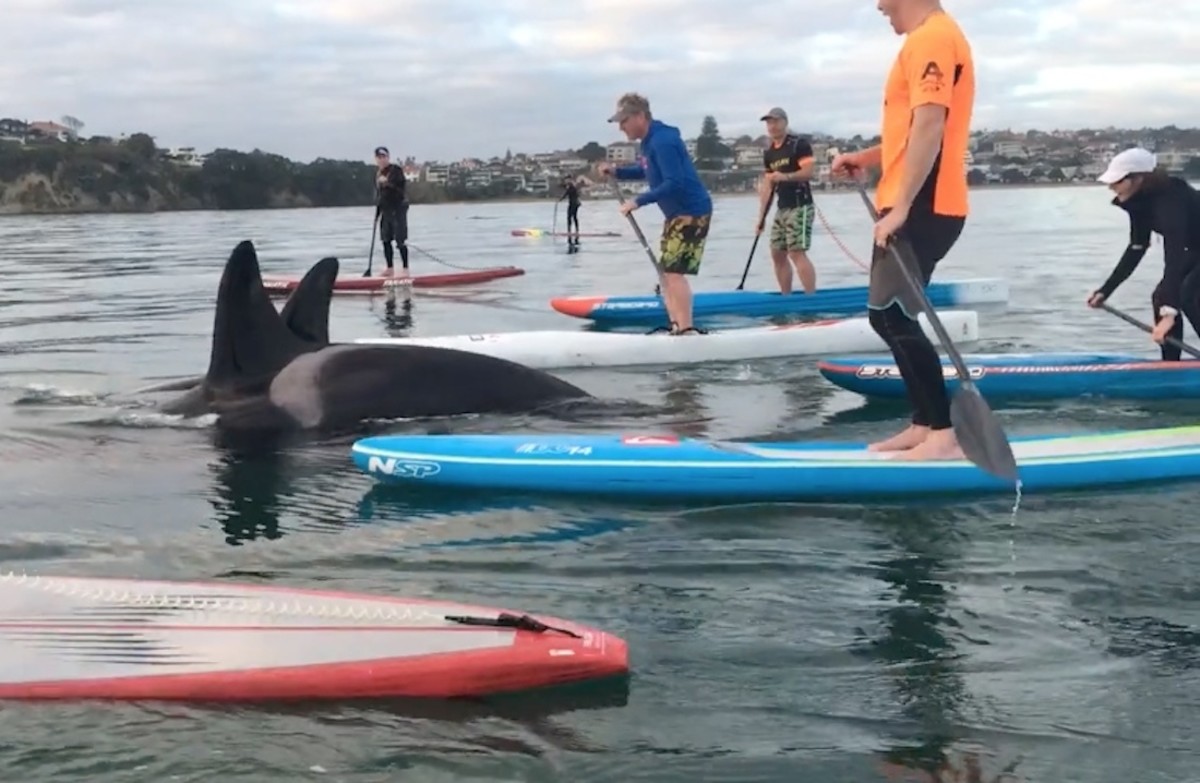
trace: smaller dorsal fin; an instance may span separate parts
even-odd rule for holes
[[[329,344],[329,314],[334,285],[339,269],[338,258],[326,257],[317,262],[304,276],[288,298],[279,315],[292,333],[317,347],[323,347]]]
[[[210,362],[205,381],[211,389],[233,389],[267,383],[295,357],[311,349],[301,338],[291,333],[271,302],[263,283],[256,253],[250,240],[237,245],[229,257],[218,288]]]

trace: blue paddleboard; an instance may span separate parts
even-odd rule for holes
[[[399,484],[592,495],[718,500],[862,500],[866,497],[914,497],[940,493],[1013,492],[1014,486],[965,461],[909,462],[866,450],[863,443],[758,443],[681,439],[668,435],[406,435],[366,437],[352,445],[352,458],[357,467],[381,481]],[[1200,426],[1092,434],[1012,438],[1024,492],[1117,485],[1149,480],[1200,477]]]
[[[844,316],[866,312],[868,290],[866,286],[823,288],[810,295],[798,291],[785,296],[777,292],[753,291],[701,291],[693,293],[693,317],[697,320],[725,317],[759,318],[777,316],[807,315]],[[574,296],[553,298],[550,302],[552,308],[561,313],[609,326],[631,326],[662,323],[666,318],[666,312],[660,296]],[[1008,282],[1001,279],[969,279],[959,281],[933,282],[925,290],[935,308],[1008,302]]]
[[[1132,399],[1169,399],[1200,398],[1200,361],[1165,362],[1129,354],[1067,353],[966,354],[963,358],[973,382],[984,396],[992,399],[1005,398],[1051,399],[1091,396]],[[818,370],[828,380],[838,386],[870,397],[901,398],[906,396],[905,385],[891,356],[873,355],[852,355],[825,359],[818,362]],[[957,373],[949,359],[943,356],[942,363],[948,390],[953,392],[959,385]]]

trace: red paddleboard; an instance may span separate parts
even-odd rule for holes
[[[253,585],[7,575],[0,576],[0,699],[42,700],[83,699],[238,701],[424,697],[475,697],[628,674],[627,646],[619,637],[567,621],[456,603]]]
[[[456,273],[416,275],[407,278],[375,275],[370,277],[352,276],[339,276],[334,283],[334,293],[374,293],[400,288],[445,287],[483,282],[526,274],[522,268],[508,266],[486,268]],[[263,284],[268,292],[284,294],[293,291],[303,277],[263,276]]]

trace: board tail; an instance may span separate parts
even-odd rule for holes
[[[226,388],[266,383],[295,357],[312,349],[305,341],[290,331],[270,300],[264,287],[255,249],[251,241],[243,241],[236,246],[228,260],[220,282],[217,297],[210,362],[205,378],[209,387]]]
[[[328,328],[330,307],[335,283],[339,269],[338,258],[326,257],[317,262],[305,275],[288,298],[280,313],[280,317],[290,331],[298,337],[319,347],[326,347],[330,341]]]

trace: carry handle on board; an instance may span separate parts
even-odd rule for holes
[[[919,298],[927,318],[956,369],[959,379],[959,389],[953,398],[951,406],[951,420],[960,446],[965,457],[982,469],[1000,478],[1016,482],[1019,478],[1015,459],[1010,444],[1002,426],[974,384],[964,361],[930,302],[922,284],[915,276],[907,261],[912,258],[909,244],[894,237],[888,240],[888,249],[892,259],[900,269],[908,286]],[[881,218],[860,178],[855,185],[874,222]]]
[[[1100,308],[1121,319],[1132,325],[1137,327],[1148,333],[1153,333],[1153,327],[1109,305],[1105,302],[1100,304]],[[1197,349],[1172,336],[1168,335],[1165,339],[1166,342],[1197,358],[1200,358],[1200,350]]]

